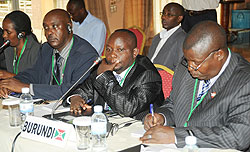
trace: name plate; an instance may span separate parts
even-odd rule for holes
[[[37,141],[60,147],[64,148],[70,135],[74,130],[73,125],[65,123],[60,121],[56,121],[50,120],[44,118],[31,116],[27,116],[22,128],[22,132],[21,135],[22,137]]]

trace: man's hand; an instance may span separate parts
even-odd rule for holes
[[[156,126],[154,127],[149,129],[140,139],[143,143],[147,143],[160,144],[173,144],[175,143],[175,139],[174,128],[173,128],[166,126]]]
[[[11,91],[5,88],[0,88],[0,97],[7,98],[8,98],[8,96]]]
[[[147,114],[145,117],[144,124],[144,129],[147,130],[148,130],[153,127],[157,125],[164,125],[165,120],[163,116],[161,114],[155,113],[154,114],[154,119],[152,119],[152,115],[151,114]]]
[[[22,82],[14,78],[10,78],[10,79],[1,80],[0,83],[0,88],[5,88],[13,92],[21,93],[21,89],[25,87],[28,87],[29,89],[29,84],[22,83]],[[0,95],[2,97],[6,97],[6,93],[5,95],[1,94]]]
[[[14,77],[16,75],[13,73],[11,73],[4,70],[0,70],[0,79],[6,79]]]
[[[113,63],[109,63],[109,65],[106,60],[107,59],[103,59],[97,70],[97,75],[98,75],[106,71],[113,71],[115,67],[118,63],[119,62],[117,59],[117,61]]]
[[[79,115],[82,113],[82,110],[86,110],[87,108],[87,104],[85,104],[85,100],[80,97],[80,96],[77,95],[70,98],[71,103],[70,106],[70,112],[75,114],[76,115],[80,114]]]

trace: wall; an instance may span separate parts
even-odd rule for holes
[[[45,37],[42,29],[43,29],[42,25],[43,19],[47,12],[48,12],[54,8],[54,2],[51,0],[32,0],[32,16],[31,18],[32,22],[32,26],[34,34],[36,35],[39,42],[46,42],[46,38]]]
[[[117,11],[111,13],[110,8],[110,6],[109,1],[105,1],[105,5],[107,14],[109,29],[110,29],[110,33],[111,33],[115,30],[119,28],[123,28],[124,23],[123,25],[124,9],[124,1],[126,0],[117,0],[116,4],[117,8]]]

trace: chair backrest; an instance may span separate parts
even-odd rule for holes
[[[158,70],[159,74],[161,75],[162,81],[162,88],[164,95],[165,100],[168,96],[169,98],[170,93],[172,89],[172,78],[174,73],[175,72],[163,65],[158,64],[154,64],[154,65]]]
[[[140,51],[140,53],[138,54],[142,55],[145,42],[146,38],[146,36],[144,32],[143,33],[142,29],[136,26],[133,26],[127,29],[131,31],[136,35],[137,39],[137,47]]]

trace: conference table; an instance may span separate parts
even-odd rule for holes
[[[185,150],[181,148],[176,148],[174,144],[166,145],[158,145],[154,144],[144,147],[139,140],[139,137],[144,133],[143,125],[141,121],[137,121],[133,119],[128,117],[113,116],[109,118],[110,122],[119,124],[123,124],[124,127],[119,129],[117,133],[113,136],[109,135],[107,139],[107,152],[128,151],[146,151],[144,152],[153,151],[161,152],[165,151],[180,152]],[[76,144],[76,140],[68,140],[65,147],[63,148],[47,144],[24,138],[19,136],[16,141],[15,145],[14,152],[69,152],[81,152],[77,148]],[[17,134],[21,131],[21,127],[10,127],[9,120],[8,111],[6,107],[3,109],[0,107],[0,149],[1,152],[11,152],[12,143]],[[35,110],[34,115],[40,117],[45,114],[50,114],[49,110],[45,110],[44,105],[38,105],[40,106],[35,106]],[[210,149],[202,148],[198,151],[211,152],[223,151],[228,152],[234,152],[237,150],[230,150]],[[90,149],[87,149],[86,152],[90,151]],[[129,124],[130,125],[124,125]]]

